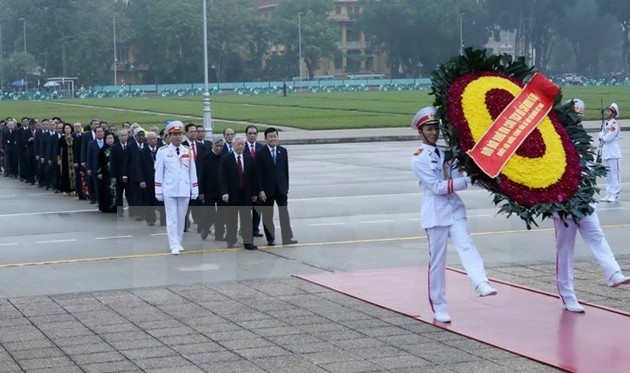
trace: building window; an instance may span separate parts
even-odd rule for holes
[[[349,42],[356,42],[360,41],[360,32],[352,27],[350,26],[348,26],[346,30],[346,40]]]
[[[340,6],[336,6],[335,9],[335,13],[336,15],[340,15],[341,13],[341,8]]]

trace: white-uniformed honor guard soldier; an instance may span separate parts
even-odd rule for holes
[[[478,296],[496,295],[497,291],[489,285],[483,262],[477,248],[471,238],[467,224],[466,209],[462,199],[454,192],[468,188],[472,180],[460,172],[457,167],[445,161],[445,151],[437,147],[439,132],[439,121],[436,108],[427,107],[420,110],[415,116],[411,124],[412,129],[416,130],[423,141],[422,147],[415,152],[411,164],[413,171],[417,177],[422,195],[421,224],[427,233],[429,248],[429,299],[436,321],[448,323],[451,319],[447,311],[447,304],[445,296],[446,281],[445,276],[447,241],[451,239],[456,248],[463,266]]]
[[[601,146],[600,151],[603,164],[608,170],[606,178],[607,187],[606,190],[606,196],[599,200],[607,202],[617,202],[620,191],[620,167],[621,153],[619,144],[620,134],[620,127],[616,120],[619,114],[619,109],[616,103],[612,103],[608,108],[604,109],[604,115],[605,121],[602,126],[599,136]]]
[[[198,185],[196,167],[189,148],[181,144],[183,137],[184,127],[182,121],[171,121],[166,128],[170,140],[170,144],[159,149],[156,156],[155,167],[155,192],[157,201],[164,201],[166,216],[167,232],[171,253],[177,255],[184,250],[181,244],[183,236],[185,219],[189,201],[198,197]]]
[[[613,287],[630,284],[630,278],[623,274],[601,227],[595,204],[593,212],[579,219],[568,218],[563,222],[558,215],[553,215],[556,243],[556,282],[559,295],[564,307],[567,311],[579,313],[585,312],[584,307],[578,302],[574,287],[574,278],[573,274],[575,243],[577,232],[581,235],[584,241],[604,271],[608,286]],[[584,102],[579,99],[572,99],[575,111],[582,117],[585,107]]]

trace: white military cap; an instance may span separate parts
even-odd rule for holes
[[[173,120],[168,123],[166,127],[166,133],[169,134],[176,132],[182,132],[182,134],[184,130],[184,126],[182,122],[178,120]]]
[[[134,129],[133,134],[135,136],[136,136],[141,132],[145,133],[146,132],[143,128],[139,127],[138,127]]]
[[[428,123],[435,124],[439,124],[439,119],[437,109],[434,107],[427,107],[420,109],[414,117],[411,123],[411,128],[415,130],[419,129],[423,125]]]
[[[608,108],[613,112],[615,118],[616,117],[619,115],[619,109],[617,104],[616,103],[612,103]]]

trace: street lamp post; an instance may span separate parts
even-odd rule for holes
[[[460,45],[459,52],[460,56],[463,56],[464,52],[463,30],[463,26],[462,28],[463,22],[463,15],[464,14],[460,13],[459,18],[459,29]]]
[[[26,40],[26,21],[24,17],[18,19],[23,22],[23,41],[24,53],[26,56],[27,51]],[[25,83],[24,88],[25,86],[25,91],[28,91],[28,77],[26,74],[27,74],[25,71],[25,76],[24,79]]]
[[[24,53],[28,52],[27,51],[26,33],[26,22],[25,18],[19,18],[23,23],[23,45]]]
[[[114,67],[113,65],[114,75],[114,86],[117,87],[117,56],[116,29],[116,18],[114,13],[113,18],[113,48],[114,52],[113,56],[114,60],[113,59]]]
[[[299,62],[298,60],[299,68],[299,80],[301,83],[302,79],[302,44],[301,23],[301,18],[302,12],[298,12],[298,38],[299,58]]]
[[[213,133],[213,129],[211,113],[210,98],[208,78],[208,51],[207,28],[207,7],[206,0],[203,0],[203,33],[204,55],[204,83],[205,87],[203,95],[203,125],[205,134],[205,138],[209,140]]]

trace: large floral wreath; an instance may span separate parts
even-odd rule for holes
[[[556,214],[563,219],[572,218],[577,220],[593,212],[594,193],[598,192],[596,178],[605,174],[605,168],[593,163],[594,155],[590,149],[590,137],[580,124],[581,119],[575,111],[571,101],[561,104],[561,94],[556,97],[555,106],[518,148],[497,177],[492,178],[484,173],[470,158],[466,152],[472,149],[496,119],[525,86],[525,81],[534,73],[534,69],[526,65],[522,57],[514,61],[510,55],[496,56],[485,50],[474,50],[468,47],[463,56],[459,56],[440,66],[432,74],[432,94],[436,96],[434,104],[440,112],[443,135],[452,156],[475,181],[493,193],[495,205],[500,205],[499,213],[515,214],[525,221],[528,229],[537,224],[535,220],[538,216],[544,219]]]

